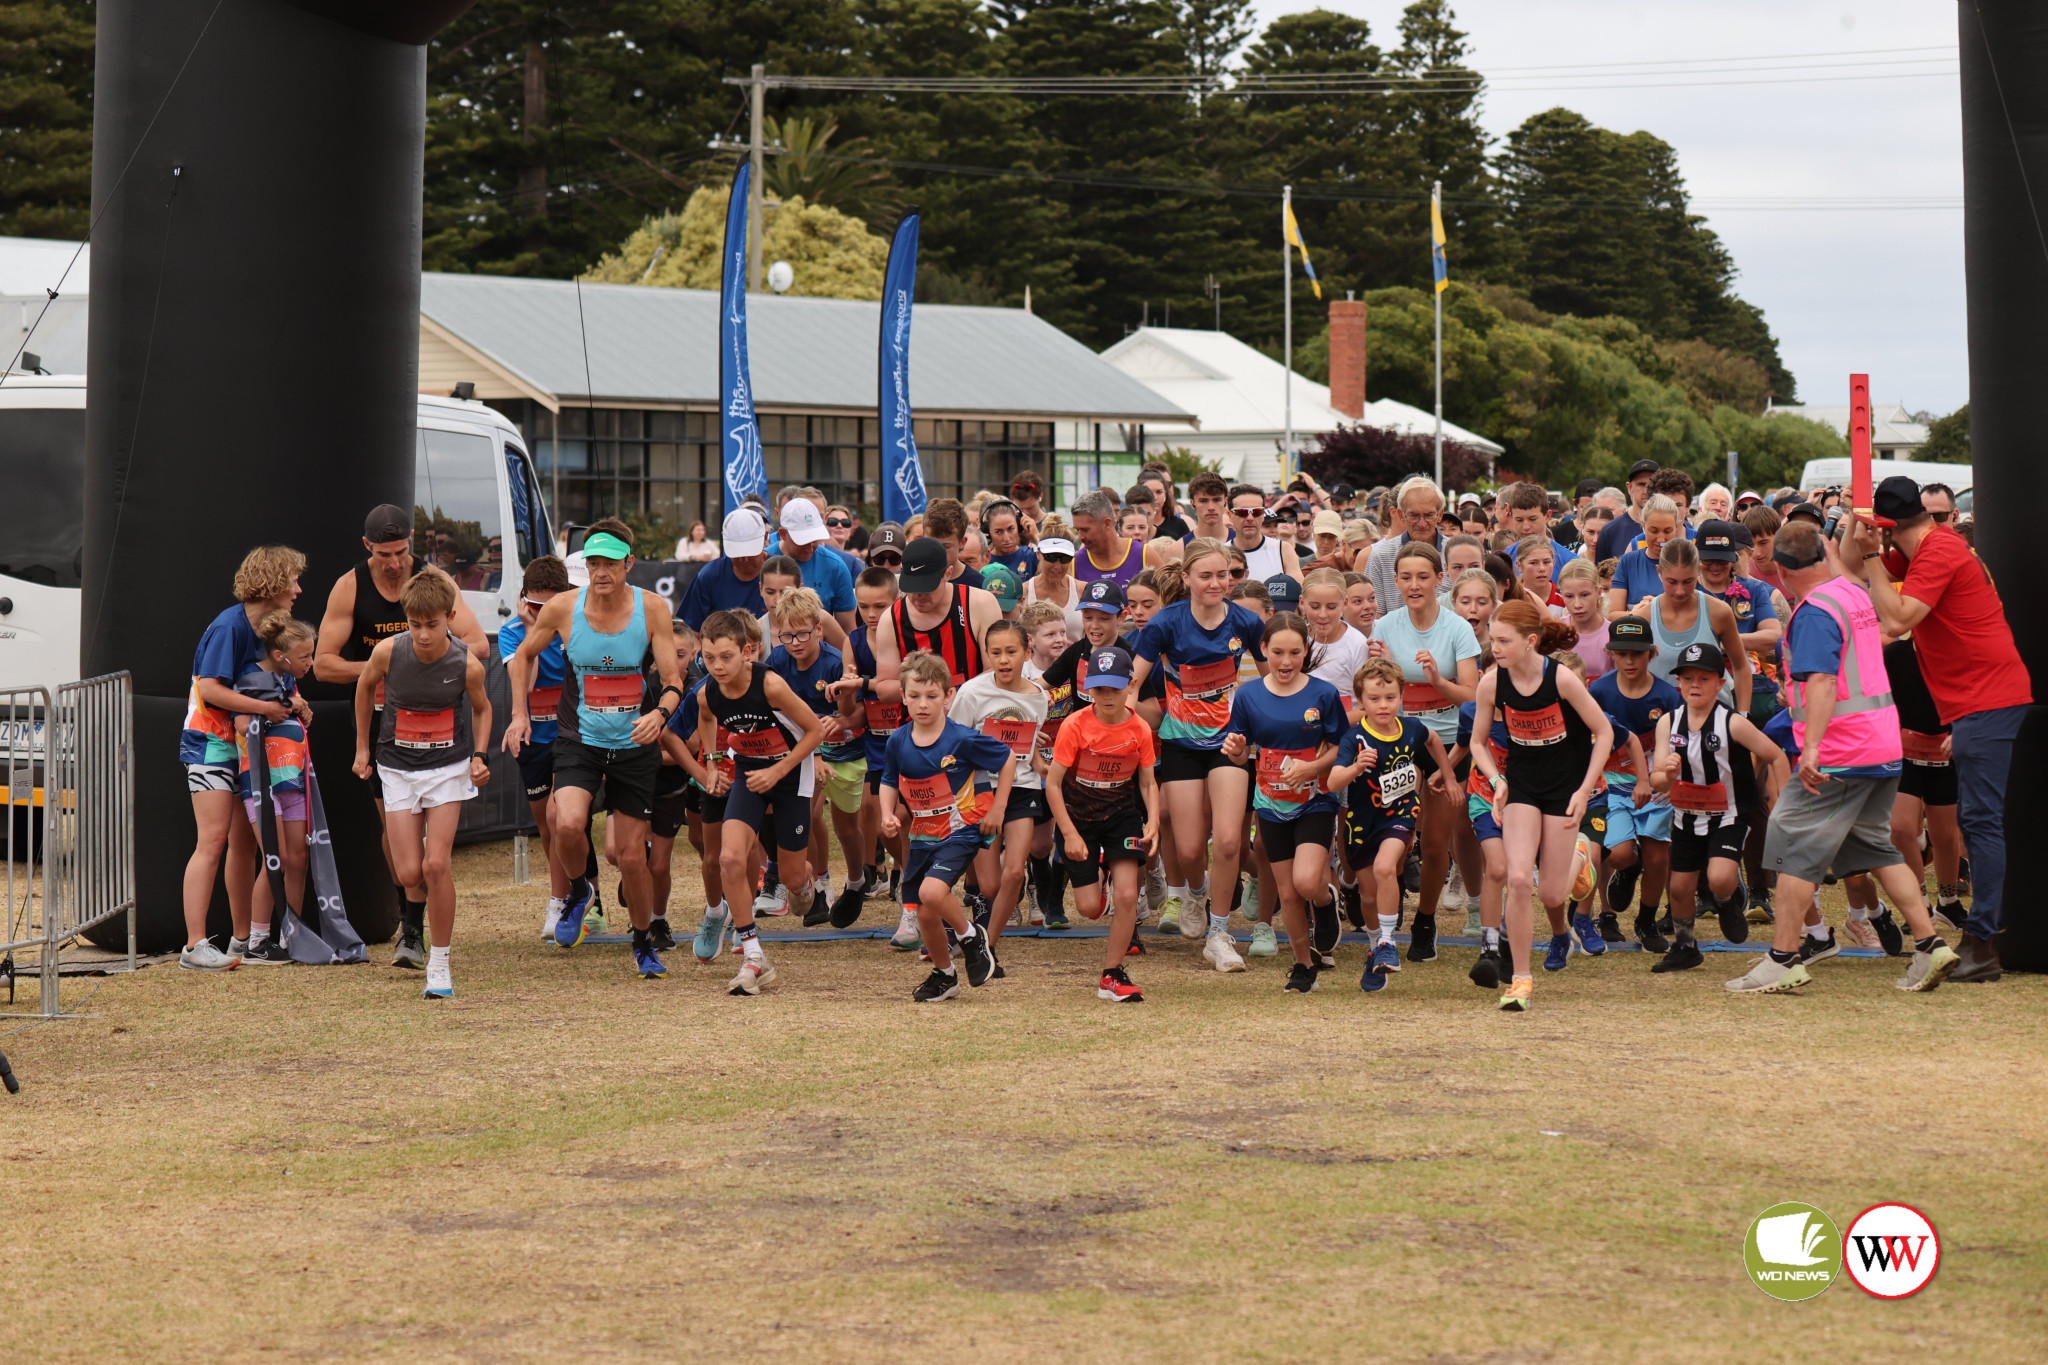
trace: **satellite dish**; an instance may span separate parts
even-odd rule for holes
[[[794,272],[792,266],[786,261],[776,261],[769,268],[767,275],[767,282],[771,290],[779,294],[789,291],[794,282]]]

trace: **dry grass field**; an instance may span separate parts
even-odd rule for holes
[[[15,1351],[47,1361],[1035,1360],[1084,1361],[2038,1361],[2047,1356],[2048,980],[1899,995],[1894,962],[1836,959],[1801,997],[1728,998],[1720,985],[1749,959],[1711,955],[1707,971],[1653,979],[1643,955],[1614,953],[1538,980],[1533,1013],[1505,1017],[1464,980],[1471,948],[1405,971],[1375,997],[1356,990],[1361,948],[1316,996],[1282,997],[1283,957],[1219,978],[1177,939],[1132,966],[1148,1002],[1119,1008],[1094,1001],[1098,942],[1012,942],[1007,978],[941,1007],[912,1006],[917,965],[877,941],[771,947],[783,981],[757,1001],[722,994],[732,966],[698,967],[684,947],[665,982],[638,981],[622,945],[558,951],[537,942],[539,887],[511,888],[506,846],[462,850],[454,1003],[422,1002],[418,977],[381,966],[196,975],[161,967],[103,982],[85,1020],[50,1023],[3,1040],[27,1088],[0,1101],[0,1298]],[[1940,1274],[1913,1300],[1883,1303],[1843,1280],[1814,1302],[1782,1305],[1753,1288],[1740,1264],[1743,1229],[1768,1204],[1796,1197],[1846,1221],[1867,1204],[1900,1197],[1926,1210],[1945,1238]],[[696,903],[694,870],[681,869],[678,902]]]

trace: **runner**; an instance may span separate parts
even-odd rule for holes
[[[1041,601],[1057,606],[1064,612],[1071,638],[1078,639],[1081,634],[1081,621],[1078,609],[1080,589],[1072,573],[1076,549],[1065,522],[1056,515],[1048,515],[1035,549],[1038,557],[1036,575],[1025,583],[1023,601],[1026,607]]]
[[[1752,677],[1748,653],[1743,649],[1735,615],[1727,603],[1698,592],[1700,577],[1699,551],[1692,541],[1675,540],[1664,546],[1656,567],[1662,592],[1638,602],[1633,614],[1648,621],[1657,648],[1649,666],[1658,677],[1671,682],[1680,653],[1692,643],[1716,643],[1731,666],[1732,689],[1724,684],[1722,700],[1730,701],[1737,712],[1747,715],[1751,705]]]
[[[1330,683],[1337,691],[1348,718],[1355,716],[1356,702],[1351,691],[1359,670],[1370,656],[1370,638],[1344,620],[1345,574],[1332,568],[1315,568],[1308,573],[1301,587],[1301,611],[1311,630],[1310,675]]]
[[[1602,608],[1598,572],[1595,566],[1586,560],[1574,557],[1560,572],[1554,589],[1563,604],[1566,620],[1579,635],[1574,650],[1584,662],[1589,680],[1598,678],[1611,671],[1614,665],[1606,650],[1609,622]]]
[[[1662,591],[1658,565],[1664,546],[1680,539],[1681,514],[1677,505],[1669,498],[1658,495],[1650,498],[1643,513],[1644,521],[1639,547],[1628,549],[1620,558],[1607,599],[1607,613],[1611,619],[1627,614]]]
[[[842,727],[834,687],[844,679],[841,652],[823,642],[824,605],[813,590],[802,588],[783,595],[771,612],[776,647],[768,654],[767,665],[820,720],[826,733],[815,758],[809,861],[814,879],[810,907],[801,920],[804,928],[816,928],[828,922],[841,929],[857,920],[865,900],[865,861],[860,840],[859,813],[866,771],[865,744],[858,729]],[[840,896],[835,902],[830,893],[828,830],[840,843],[847,876]]]
[[[922,537],[934,540],[944,549],[946,556],[945,580],[960,587],[979,589],[984,586],[979,568],[963,559],[970,534],[967,510],[959,500],[951,498],[932,499],[925,512]],[[910,571],[910,553],[906,550],[906,574]]]
[[[1016,575],[1019,581],[1027,581],[1036,575],[1038,568],[1038,554],[1031,544],[1026,542],[1020,510],[1015,502],[1004,498],[997,498],[984,505],[981,518],[983,532],[988,541],[991,562],[1006,567]]]
[[[1186,544],[1200,537],[1228,544],[1232,519],[1230,513],[1230,487],[1222,477],[1211,470],[1195,476],[1188,484],[1189,501],[1196,517],[1188,533],[1182,539]]]
[[[567,904],[572,878],[556,859],[553,833],[554,741],[566,662],[559,638],[537,657],[535,683],[528,699],[533,741],[522,748],[517,757],[522,783],[548,864],[549,898],[544,911],[543,940],[552,942],[563,908]],[[497,643],[501,661],[508,665],[540,610],[555,597],[572,589],[563,560],[550,555],[537,558],[525,566],[517,615],[500,626]],[[588,855],[583,875],[596,876],[594,849]]]
[[[1245,557],[1248,579],[1261,582],[1283,574],[1298,581],[1304,576],[1291,535],[1286,540],[1269,533],[1266,499],[1261,489],[1240,483],[1230,489],[1230,511],[1233,535],[1232,545]]]
[[[1142,545],[1119,534],[1119,514],[1116,502],[1106,491],[1100,490],[1078,498],[1070,509],[1076,540],[1081,551],[1073,573],[1083,586],[1096,581],[1111,581],[1121,590],[1144,568]]]
[[[1741,523],[1712,519],[1700,524],[1694,542],[1699,558],[1699,590],[1728,606],[1733,614],[1742,651],[1747,655],[1752,681],[1752,703],[1747,713],[1752,720],[1765,719],[1777,708],[1778,687],[1774,674],[1774,659],[1784,631],[1774,606],[1772,587],[1758,579],[1739,574],[1739,561],[1754,542],[1750,530]]]
[[[1684,703],[1675,686],[1652,673],[1650,663],[1656,647],[1647,621],[1631,615],[1610,623],[1607,648],[1615,668],[1588,685],[1596,704],[1639,743],[1626,757],[1611,750],[1606,770],[1608,805],[1606,900],[1609,914],[1619,915],[1633,901],[1640,880],[1642,903],[1634,921],[1632,937],[1647,952],[1662,955],[1669,950],[1656,913],[1668,886],[1673,812],[1670,801],[1641,779],[1661,721]]]
[[[1937,884],[1936,918],[1961,932],[1967,920],[1960,867],[1964,844],[1958,817],[1959,788],[1954,771],[1951,728],[1943,723],[1920,666],[1915,641],[1910,637],[1887,644],[1883,654],[1900,717],[1903,765],[1899,794],[1892,812],[1892,840],[1917,883],[1925,884],[1925,866],[1920,847],[1923,823],[1930,843]],[[1868,921],[1851,920],[1850,934],[1860,946],[1881,946],[1894,957],[1903,951],[1902,931],[1886,907]]]
[[[909,543],[898,585],[901,595],[882,617],[873,644],[876,666],[875,689],[882,699],[893,702],[901,699],[898,671],[902,659],[915,652],[931,652],[947,665],[952,688],[983,671],[981,641],[988,626],[1001,617],[999,605],[984,589],[947,581],[948,551],[938,540],[923,536]]]
[[[451,870],[452,846],[462,807],[490,777],[486,744],[492,723],[483,664],[450,629],[460,595],[452,578],[430,567],[408,579],[399,596],[408,631],[377,645],[357,679],[355,776],[367,781],[375,775],[383,790],[385,842],[401,887],[419,890],[425,906],[430,941],[423,998],[448,1000],[454,996],[449,955],[455,911],[455,890]],[[418,956],[406,957],[404,938],[394,966],[419,967]],[[379,694],[386,699],[380,722],[374,707]]]
[[[1478,682],[1473,733],[1489,728],[1497,705],[1509,729],[1508,760],[1503,774],[1488,748],[1474,749],[1474,765],[1494,789],[1493,809],[1503,831],[1508,875],[1505,915],[1514,979],[1499,1001],[1503,1011],[1528,1010],[1534,983],[1529,968],[1532,923],[1531,894],[1540,895],[1553,927],[1560,925],[1570,891],[1581,817],[1598,784],[1611,747],[1610,727],[1577,675],[1544,655],[1570,646],[1575,637],[1568,625],[1548,618],[1527,603],[1511,602],[1500,607],[1490,627],[1496,665]]]
[[[1014,778],[992,843],[974,858],[980,894],[974,916],[989,933],[991,949],[999,942],[1024,889],[1028,858],[1049,856],[1052,846],[1051,814],[1045,802],[1040,737],[1049,707],[1046,691],[1022,675],[1028,651],[1022,626],[1002,620],[990,626],[984,644],[990,670],[966,681],[955,693],[947,711],[948,719],[1004,744],[1016,758]]]
[[[899,596],[896,575],[881,567],[865,570],[855,584],[860,626],[851,638],[856,678],[844,678],[831,689],[843,716],[851,709],[858,711],[866,765],[865,788],[860,811],[860,832],[863,854],[876,853],[876,861],[866,868],[862,900],[884,894],[901,907],[900,878],[907,855],[907,843],[902,836],[882,840],[879,783],[887,739],[902,722],[901,700],[884,702],[875,688],[874,642],[882,623]],[[914,951],[920,946],[914,915],[906,911],[891,942],[896,948]],[[878,849],[885,846],[894,870],[885,878]]]

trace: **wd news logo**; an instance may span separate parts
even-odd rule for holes
[[[1895,1203],[1878,1204],[1857,1215],[1844,1236],[1828,1216],[1812,1205],[1787,1201],[1764,1210],[1749,1227],[1744,1240],[1744,1265],[1760,1290],[1788,1302],[1810,1299],[1822,1294],[1845,1269],[1854,1283],[1876,1298],[1901,1299],[1916,1293],[1930,1281],[1940,1260],[1939,1238],[1931,1223],[1913,1207]]]

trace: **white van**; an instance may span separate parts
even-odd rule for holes
[[[79,676],[86,379],[82,376],[15,375],[0,383],[0,686],[40,685],[54,688]],[[415,553],[436,558],[454,575],[487,634],[514,615],[525,563],[552,550],[552,531],[518,426],[482,402],[423,395],[418,398],[415,503],[421,526]],[[349,565],[315,565],[302,604],[316,620],[328,586]]]
[[[1873,458],[1871,466],[1873,487],[1888,477],[1904,475],[1923,485],[1936,482],[1946,484],[1960,496],[1973,486],[1972,466],[1961,464]],[[1851,481],[1851,460],[1844,456],[1810,461],[1803,467],[1798,486],[1802,490],[1836,487],[1847,488]]]

